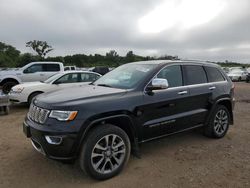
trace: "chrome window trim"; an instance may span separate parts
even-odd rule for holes
[[[197,86],[201,86],[213,84],[224,83],[224,82],[226,83],[228,82],[226,78],[225,80],[216,82],[211,82],[196,84],[186,85],[174,87],[166,88],[168,89],[158,90],[153,91],[155,92],[159,92],[174,89],[178,89]],[[146,94],[146,89],[147,87],[157,75],[161,71],[167,67],[171,66],[180,65],[178,66],[182,66],[185,64],[181,63],[176,63],[178,64],[173,64],[167,65],[160,69],[150,80],[146,85],[144,88],[143,93]],[[205,65],[190,64],[188,65],[203,66],[207,66]],[[182,79],[184,79],[183,77],[183,73],[182,75]],[[225,76],[222,73],[223,77]],[[215,68],[219,69],[216,67],[215,67]],[[213,67],[212,65],[211,67]]]

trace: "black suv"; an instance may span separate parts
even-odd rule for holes
[[[64,160],[70,160],[79,159],[81,168],[94,178],[99,179],[111,178],[119,173],[127,163],[131,152],[139,153],[138,144],[154,139],[199,127],[203,127],[205,135],[215,138],[222,138],[226,133],[230,124],[233,124],[234,86],[230,80],[218,65],[209,63],[192,61],[147,61],[125,64],[115,69],[88,86],[82,86],[39,95],[32,103],[23,125],[23,129],[27,137],[31,138],[34,148],[51,159]]]

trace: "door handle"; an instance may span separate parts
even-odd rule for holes
[[[40,74],[40,76],[44,76],[44,74]]]
[[[209,90],[213,90],[217,88],[214,86],[211,87],[209,87]]]
[[[182,91],[178,92],[178,95],[183,95],[189,93],[186,91]]]

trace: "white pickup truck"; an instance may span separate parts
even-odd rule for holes
[[[62,63],[60,62],[33,62],[28,64],[21,68],[14,70],[8,70],[0,71],[0,87],[2,87],[2,91],[6,94],[10,91],[13,86],[24,82],[40,81],[44,81],[48,79],[51,76],[60,72],[64,72],[64,67]]]

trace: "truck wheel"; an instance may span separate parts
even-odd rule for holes
[[[214,111],[209,122],[209,124],[205,127],[205,131],[204,132],[206,136],[216,138],[221,138],[225,136],[228,130],[229,126],[229,121],[230,115],[228,110],[225,106],[221,105],[218,105]]]
[[[238,79],[239,82],[242,80],[240,76]]]
[[[12,81],[8,81],[2,85],[2,90],[4,94],[8,94],[13,86],[17,85],[18,83]]]
[[[86,138],[82,148],[81,153],[79,159],[81,169],[89,175],[95,179],[101,180],[108,179],[120,173],[128,161],[130,154],[130,141],[128,135],[120,128],[116,126],[107,124],[96,127],[91,131]]]
[[[29,105],[30,105],[32,101],[33,98],[40,94],[42,94],[42,92],[35,92],[31,94],[30,94],[28,98],[28,102],[27,100],[28,104]]]

